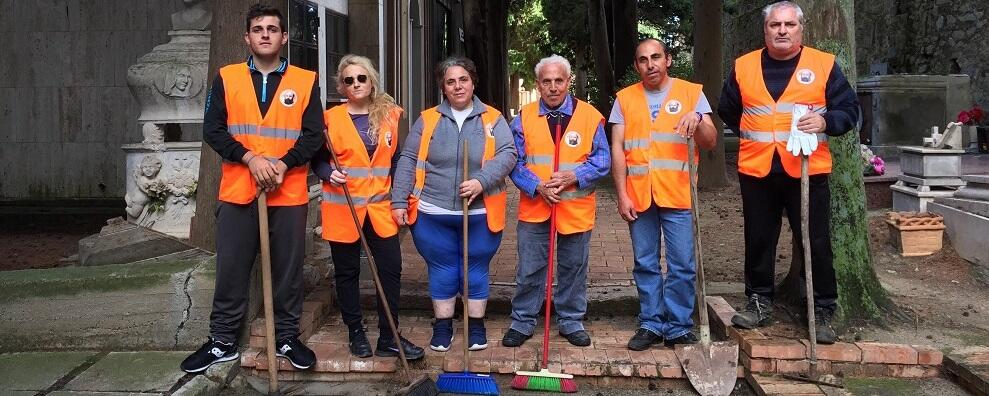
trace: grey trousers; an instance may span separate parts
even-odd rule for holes
[[[215,288],[210,319],[210,335],[217,340],[230,343],[235,342],[247,308],[251,273],[259,251],[259,231],[257,202],[241,205],[220,202],[217,212],[216,256],[217,260]],[[268,207],[271,252],[272,280],[276,341],[299,336],[299,320],[302,310],[304,288],[303,279],[303,262],[305,251],[307,205]]]
[[[516,291],[512,301],[511,328],[527,335],[532,335],[537,324],[537,317],[545,302],[545,285],[547,270],[549,235],[549,221],[534,223],[519,221],[517,229],[518,251],[518,264],[516,280]],[[561,334],[569,334],[584,329],[582,321],[587,310],[587,279],[590,231],[567,235],[558,234],[556,249],[557,258],[554,264],[554,273],[557,283],[553,292],[553,301],[557,316],[557,325]]]

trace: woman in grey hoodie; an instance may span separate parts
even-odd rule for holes
[[[439,106],[424,111],[409,132],[395,172],[392,194],[392,214],[399,225],[409,225],[415,246],[426,262],[435,318],[430,348],[442,352],[449,349],[453,339],[453,318],[457,296],[464,293],[462,268],[463,198],[468,199],[468,301],[467,315],[470,329],[466,344],[473,351],[487,348],[486,332],[483,321],[489,289],[488,271],[490,262],[500,244],[505,221],[505,181],[516,162],[516,151],[510,129],[499,111],[483,103],[473,94],[478,75],[473,62],[463,57],[452,57],[438,64],[436,70],[437,83],[442,87],[445,99]],[[462,172],[464,141],[468,142],[468,176]]]

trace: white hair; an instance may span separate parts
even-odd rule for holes
[[[804,14],[801,7],[797,4],[793,2],[789,1],[781,1],[768,5],[763,9],[762,12],[764,18],[764,22],[768,19],[771,13],[778,8],[793,8],[795,11],[799,21],[803,26],[804,22]]]
[[[562,66],[568,77],[572,75],[571,65],[567,59],[557,54],[552,55],[541,59],[536,65],[534,69],[535,75],[538,80],[540,72],[545,66],[552,64],[558,64]]]

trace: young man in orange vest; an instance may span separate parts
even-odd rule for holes
[[[618,92],[609,120],[612,125],[612,159],[619,213],[629,224],[635,259],[633,273],[640,301],[640,327],[628,343],[628,349],[639,351],[661,342],[668,346],[696,343],[691,316],[695,306],[696,267],[692,221],[688,161],[697,161],[697,156],[688,159],[688,139],[696,139],[697,148],[710,149],[716,144],[716,130],[709,115],[711,108],[702,90],[703,86],[667,76],[672,60],[665,44],[655,39],[644,39],[636,46],[635,67],[642,80]],[[660,237],[665,241],[667,269],[665,277],[660,266]]]
[[[594,190],[597,180],[607,175],[610,169],[610,154],[604,130],[604,118],[594,107],[571,96],[568,91],[572,81],[571,64],[558,54],[542,59],[535,67],[536,80],[541,99],[525,106],[511,124],[519,159],[510,177],[522,192],[519,203],[517,288],[512,301],[512,322],[502,341],[503,346],[518,347],[533,335],[540,309],[545,301],[551,207],[555,206],[558,237],[555,267],[558,281],[553,298],[557,315],[559,333],[575,346],[590,346],[591,340],[582,323],[587,307],[586,290],[590,236],[594,224],[596,203]]]
[[[251,53],[246,62],[224,66],[215,79],[207,102],[203,129],[204,139],[223,159],[217,215],[216,252],[216,280],[210,324],[210,337],[204,345],[182,362],[181,368],[188,372],[201,372],[214,363],[238,359],[237,335],[248,306],[249,280],[259,247],[258,209],[256,198],[262,190],[266,192],[270,225],[274,306],[277,356],[285,357],[298,369],[307,369],[315,364],[315,354],[298,340],[303,298],[302,268],[305,249],[308,190],[306,179],[309,159],[324,144],[323,125],[315,73],[288,65],[279,55],[288,38],[284,18],[276,8],[254,4],[247,14],[244,39]]]
[[[738,168],[744,215],[746,307],[731,319],[734,325],[745,328],[761,327],[771,322],[776,253],[781,224],[781,214],[785,211],[795,239],[800,241],[800,156],[809,154],[810,196],[809,219],[814,288],[817,342],[827,344],[835,343],[836,333],[830,324],[837,305],[837,284],[833,267],[830,234],[830,196],[828,176],[831,171],[831,157],[827,140],[828,136],[840,136],[853,128],[859,119],[857,96],[838,66],[833,55],[802,45],[803,12],[794,2],[782,1],[768,6],[763,10],[766,47],[741,56],[724,85],[718,113],[729,128],[740,134]],[[794,108],[808,110],[807,114],[793,121]]]

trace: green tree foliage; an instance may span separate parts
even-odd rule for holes
[[[527,88],[533,88],[535,79],[533,67],[546,54],[552,51],[549,35],[548,23],[543,13],[542,0],[513,0],[510,5],[508,20],[509,32],[509,48],[508,52],[509,68],[511,75],[524,79]]]

